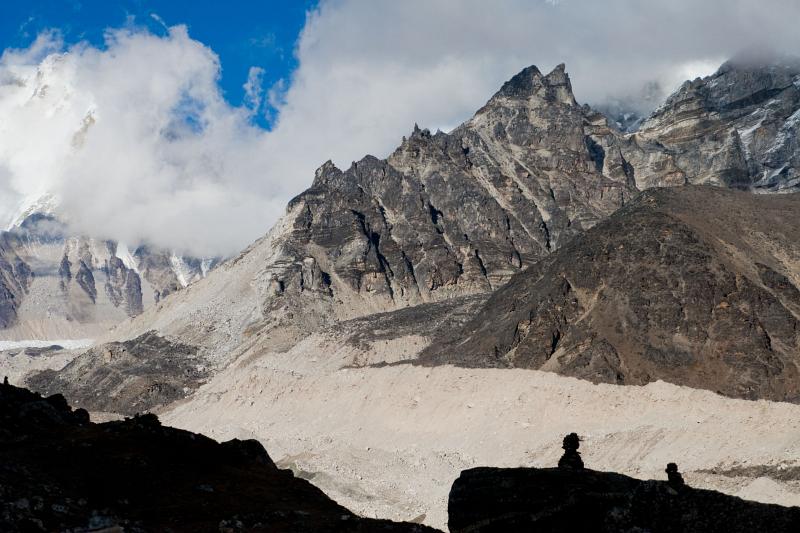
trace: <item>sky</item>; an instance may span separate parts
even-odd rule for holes
[[[203,0],[188,1],[184,0],[157,1],[145,0],[35,0],[27,2],[5,2],[0,19],[0,49],[27,47],[40,32],[57,29],[66,43],[88,42],[95,46],[103,46],[106,29],[134,24],[157,35],[166,36],[168,27],[177,24],[185,24],[193,38],[207,45],[219,56],[221,68],[220,87],[226,99],[234,105],[245,103],[246,94],[243,86],[247,79],[251,68],[262,69],[262,84],[269,87],[288,76],[297,64],[293,53],[296,40],[304,24],[307,11],[317,5],[314,0],[229,2],[224,9],[219,1]],[[265,127],[270,127],[263,114],[258,114],[258,123]]]
[[[0,31],[0,225],[14,219],[21,209],[41,198],[52,198],[60,216],[79,232],[124,242],[130,247],[145,243],[199,256],[232,255],[265,233],[285,211],[286,201],[310,185],[316,168],[329,158],[344,169],[368,153],[384,158],[415,125],[448,131],[471,116],[508,78],[532,63],[545,72],[565,61],[578,101],[598,105],[617,102],[646,113],[686,79],[710,74],[731,55],[765,49],[790,54],[800,54],[800,2],[793,0],[605,0],[404,0],[350,0],[229,2],[117,0],[34,0],[4,4]]]

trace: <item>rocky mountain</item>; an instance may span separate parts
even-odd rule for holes
[[[154,409],[171,424],[219,438],[259,438],[286,465],[359,513],[444,526],[445,489],[458,472],[480,464],[547,464],[553,438],[569,426],[589,427],[593,464],[637,477],[660,475],[666,457],[680,456],[690,482],[768,502],[798,503],[797,404],[744,401],[718,395],[797,402],[800,266],[797,182],[797,70],[792,61],[758,64],[736,59],[708,78],[688,82],[638,127],[616,122],[575,100],[563,65],[546,74],[531,66],[512,78],[467,122],[447,133],[415,128],[385,160],[369,156],[342,170],[328,161],[315,174],[311,187],[292,200],[280,222],[264,237],[184,289],[158,299],[146,297],[181,279],[172,255],[77,239],[66,254],[69,270],[61,267],[70,238],[26,246],[17,229],[2,240],[0,308],[12,324],[34,324],[50,295],[68,293],[73,306],[115,323],[90,350],[61,359],[35,353],[37,373],[27,383],[48,394],[60,392],[83,409],[131,414]],[[625,482],[611,501],[624,513],[643,485]],[[142,285],[141,314],[136,303],[133,273]],[[31,289],[44,280],[44,297]],[[65,318],[40,323],[74,325]],[[640,500],[657,506],[662,498]],[[689,501],[716,504],[716,498]]]
[[[465,470],[452,486],[448,507],[450,531],[454,533],[469,532],[479,533],[536,531],[540,532],[593,531],[607,533],[619,533],[635,531],[726,533],[758,531],[792,531],[800,527],[800,508],[755,503],[716,492],[671,484],[666,481],[644,481],[611,472],[557,468],[530,469],[520,468],[482,468]]]
[[[143,246],[131,251],[122,243],[71,234],[67,227],[52,215],[33,210],[25,213],[19,224],[0,234],[0,331],[5,339],[64,339],[93,337],[127,318],[135,316],[164,297],[203,277],[217,262],[178,257],[172,253]]]
[[[532,66],[510,80],[472,119],[449,134],[416,129],[386,161],[369,156],[342,171],[329,162],[318,169],[312,186],[290,202],[285,216],[268,235],[220,267],[208,280],[193,285],[183,298],[168,298],[130,323],[118,326],[114,339],[133,338],[152,330],[195,345],[215,358],[229,358],[234,350],[258,334],[289,345],[316,329],[339,320],[496,289],[515,274],[612,213],[636,192],[619,153],[613,149],[614,132],[599,114],[590,114],[576,102],[562,65],[546,76]]]
[[[100,424],[91,423],[87,411],[71,409],[60,394],[44,398],[25,389],[5,384],[0,385],[0,440],[4,459],[0,464],[0,529],[7,532],[124,530],[129,531],[260,531],[283,532],[422,532],[435,530],[424,526],[361,518],[339,505],[307,481],[277,467],[261,444],[254,440],[218,442],[200,435],[163,426],[153,414]]]
[[[454,330],[442,332],[420,358],[428,364],[448,363],[484,366],[536,368],[600,382],[636,385],[659,379],[743,398],[800,402],[800,262],[800,195],[759,195],[716,188],[688,186],[647,191],[606,220],[576,238],[496,291],[467,324]]]
[[[331,317],[347,318],[461,295],[490,291],[502,285],[510,276],[556,249],[561,243],[610,214],[633,194],[621,164],[599,166],[589,145],[584,111],[575,101],[563,65],[544,76],[533,66],[514,77],[469,121],[449,134],[416,129],[386,161],[367,156],[343,172],[328,162],[318,170],[311,188],[289,202],[291,233],[282,249],[285,256],[273,273],[275,296],[266,309],[273,311],[307,291],[323,296]]]

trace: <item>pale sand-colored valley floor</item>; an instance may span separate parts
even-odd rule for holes
[[[312,335],[287,353],[254,352],[244,356],[186,400],[161,413],[163,423],[200,432],[217,439],[256,438],[263,443],[275,461],[314,482],[337,501],[362,515],[421,521],[444,529],[449,487],[462,469],[482,465],[505,466],[554,466],[560,456],[562,435],[575,430],[584,440],[581,449],[586,467],[620,472],[640,478],[663,479],[666,462],[676,461],[691,486],[716,489],[749,499],[800,506],[800,480],[773,474],[800,464],[800,405],[724,398],[713,393],[657,382],[644,387],[600,385],[539,371],[496,369],[467,369],[448,366],[428,368],[409,365],[353,367],[353,362],[395,361],[416,353],[425,340],[413,337],[377,342],[365,352],[322,335]],[[735,466],[757,466],[767,474],[734,477],[698,472],[710,468],[726,469]]]

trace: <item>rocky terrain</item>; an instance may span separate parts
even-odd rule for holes
[[[788,170],[767,185],[753,174],[733,180],[722,166],[721,148],[708,145],[703,165],[691,166],[713,123],[719,135],[735,136],[757,116],[765,124],[758,135],[739,137],[746,164],[762,173],[766,164],[749,160],[780,139],[798,106],[797,63],[789,62],[757,67],[732,60],[709,78],[688,82],[632,134],[619,131],[604,115],[576,102],[563,64],[546,75],[531,66],[510,79],[471,119],[448,133],[416,129],[385,161],[369,156],[342,171],[329,162],[318,169],[312,186],[290,202],[285,216],[270,233],[206,278],[117,327],[99,341],[125,341],[155,330],[159,336],[196,348],[201,364],[220,369],[258,344],[286,350],[313,332],[345,320],[423,304],[495,292],[516,274],[535,264],[536,273],[561,257],[566,265],[592,239],[573,240],[633,200],[641,188],[706,183],[747,189],[792,191],[794,181]],[[604,247],[633,236],[637,246],[620,249],[623,256],[649,254],[645,261],[658,262],[670,255],[669,269],[622,267],[613,275],[598,263],[580,273],[593,288],[613,284],[606,292],[648,290],[629,303],[610,298],[605,305],[625,303],[615,313],[648,311],[641,319],[632,315],[624,335],[631,348],[591,330],[570,332],[570,341],[583,356],[559,369],[547,351],[569,347],[560,339],[565,327],[528,334],[531,344],[549,335],[537,348],[546,354],[512,363],[506,355],[514,341],[494,342],[495,334],[482,339],[499,364],[551,369],[582,377],[629,384],[665,379],[745,397],[796,399],[794,358],[798,353],[794,327],[797,317],[792,288],[797,279],[794,251],[797,235],[787,222],[797,214],[790,200],[781,216],[771,216],[769,200],[762,205],[751,195],[754,205],[743,207],[750,215],[736,226],[743,234],[763,232],[777,249],[764,250],[744,267],[722,266],[708,254],[749,254],[759,239],[733,250],[708,249],[708,239],[672,220],[639,220],[624,209],[614,220],[631,220],[625,228],[604,225]],[[709,188],[694,192],[693,206],[714,206],[722,197]],[[778,158],[793,170],[797,137],[792,135]],[[574,322],[579,316],[579,307],[554,312],[553,321]],[[487,353],[481,345],[459,353],[460,364]],[[719,329],[705,342],[711,304],[723,306],[712,317]],[[640,363],[620,363],[627,349],[641,353]],[[519,281],[491,300],[507,297],[511,306]],[[673,231],[664,248],[653,249],[663,231]],[[722,300],[729,293],[757,311],[737,307],[739,301]],[[767,219],[789,228],[785,234],[774,231]],[[733,345],[749,353],[743,359],[726,348]],[[677,130],[696,140],[680,145]],[[701,290],[693,311],[684,304]],[[698,348],[696,365],[684,355]],[[543,283],[556,283],[564,277],[544,278]],[[429,359],[455,361],[446,354]],[[628,274],[640,276],[634,287]]]
[[[452,363],[474,366],[537,368],[601,382],[639,385],[657,379],[749,399],[761,398],[782,401],[800,402],[800,228],[800,195],[755,195],[721,189],[688,187],[652,190],[524,272],[494,293],[469,322],[459,329],[443,330],[421,358],[428,364]]]
[[[421,525],[360,518],[327,497],[302,477],[328,485],[336,477],[349,478],[350,472],[339,470],[326,480],[322,472],[304,471],[299,465],[311,458],[298,453],[278,463],[291,466],[301,477],[278,468],[258,441],[233,439],[220,444],[201,435],[166,427],[152,414],[99,424],[92,423],[86,410],[72,410],[60,394],[45,397],[4,383],[0,388],[0,442],[7,460],[0,464],[0,524],[4,531],[36,531],[124,527],[132,531],[434,531]],[[463,470],[449,492],[448,524],[451,531],[508,531],[525,530],[562,531],[577,528],[617,532],[640,528],[661,531],[748,531],[756,529],[787,531],[795,529],[800,518],[800,508],[759,504],[714,492],[658,481],[641,481],[622,475],[588,470],[483,468]],[[604,445],[603,439],[583,438],[587,462],[596,460],[590,448]],[[441,515],[446,504],[442,497],[427,504]],[[785,480],[795,479],[792,468],[774,468]],[[465,456],[457,454],[450,459],[451,471],[464,463]],[[724,475],[747,476],[738,466]],[[367,446],[366,451],[379,456],[384,450]],[[565,426],[575,420],[565,410]],[[548,461],[551,453],[543,453],[536,461]],[[369,479],[373,482],[392,478],[385,475]],[[751,465],[761,476],[768,469]],[[117,483],[107,483],[110,475]]]
[[[3,339],[23,340],[32,339],[69,339],[94,337],[116,324],[136,315],[168,295],[203,277],[215,263],[181,258],[162,250],[140,247],[131,252],[124,244],[69,234],[69,229],[52,215],[35,211],[22,218],[19,224],[0,234],[0,333]]]
[[[291,471],[279,469],[259,442],[234,440],[218,443],[201,435],[162,426],[154,414],[101,424],[91,423],[87,411],[71,409],[61,395],[46,397],[6,384],[0,386],[0,445],[4,453],[0,468],[0,529],[6,532],[123,530],[130,531],[217,531],[324,532],[433,531],[425,526],[361,518],[343,508],[305,480],[294,477]]]
[[[196,388],[209,374],[208,369],[197,359],[195,347],[169,341],[151,332],[131,340],[92,348],[73,359],[59,371],[48,369],[34,375],[29,381],[29,386],[46,395],[66,392],[72,401],[92,410],[130,415],[151,411],[184,397],[186,393]]]
[[[800,528],[800,508],[760,504],[706,490],[699,490],[662,481],[642,481],[614,473],[589,470],[551,469],[512,469],[476,468],[462,472],[453,485],[449,500],[449,528],[452,533],[472,532],[476,533],[530,531],[544,532],[591,531],[612,533],[636,531],[726,533],[761,531],[793,531]]]
[[[327,162],[317,172],[312,186],[289,203],[287,214],[267,236],[221,267],[219,274],[195,285],[183,298],[172,298],[115,331],[116,338],[138,336],[151,328],[199,346],[213,357],[227,357],[253,335],[278,335],[290,345],[316,329],[340,320],[497,289],[516,273],[612,213],[636,192],[618,152],[609,147],[602,161],[598,160],[598,147],[609,142],[600,134],[614,135],[600,114],[592,114],[593,123],[587,121],[587,110],[576,102],[562,65],[546,76],[532,66],[511,79],[472,119],[449,134],[416,129],[386,161],[367,156],[344,171]],[[209,316],[225,317],[209,324]],[[598,141],[587,141],[596,133]]]

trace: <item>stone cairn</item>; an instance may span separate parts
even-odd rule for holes
[[[558,463],[558,467],[567,469],[580,470],[584,469],[584,465],[579,452],[577,451],[580,445],[580,439],[576,433],[570,433],[564,437],[562,445],[564,452]]]
[[[668,477],[668,483],[672,488],[677,489],[681,488],[685,486],[685,482],[682,476],[679,472],[676,463],[668,463],[665,471]]]

